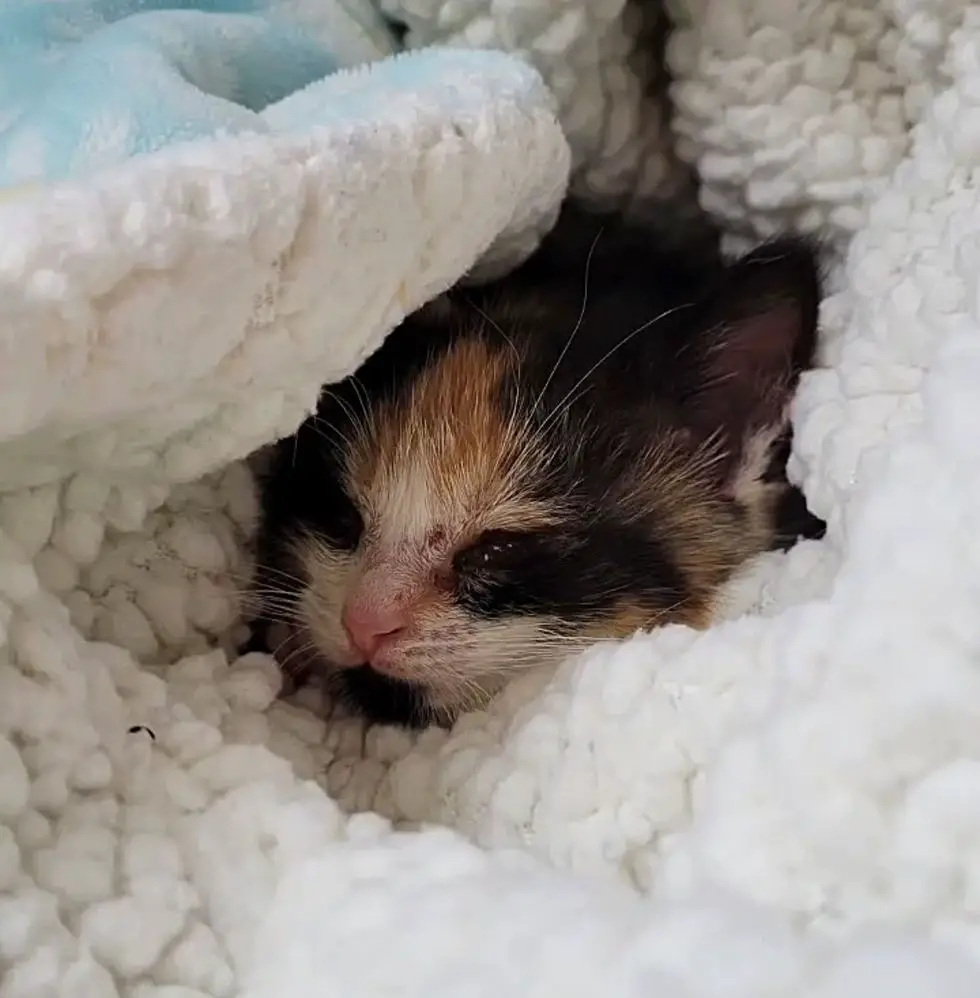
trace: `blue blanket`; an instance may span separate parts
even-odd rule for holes
[[[397,42],[370,0],[321,0],[316,4],[299,4],[294,0],[0,0],[0,186],[67,178],[179,141],[207,135],[267,131],[301,125],[287,115],[267,113],[281,100],[343,67],[386,56],[397,50]],[[295,106],[306,115],[302,125],[316,124],[316,101],[307,100]]]

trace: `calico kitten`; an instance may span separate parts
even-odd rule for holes
[[[259,605],[256,642],[274,619],[289,623],[288,656],[327,673],[341,698],[372,721],[410,725],[451,722],[459,712],[482,704],[519,670],[551,664],[601,638],[619,638],[672,621],[705,628],[724,584],[753,556],[824,532],[784,473],[790,436],[787,411],[800,375],[813,362],[821,287],[814,248],[792,237],[774,241],[733,262],[714,254],[694,260],[662,251],[647,232],[567,206],[553,232],[529,261],[507,277],[482,287],[458,287],[410,316],[352,378],[324,389],[316,414],[276,447],[264,479],[254,595]]]

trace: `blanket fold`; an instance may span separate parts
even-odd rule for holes
[[[292,429],[314,400],[321,384],[350,370],[400,318],[483,259],[517,259],[531,247],[557,205],[567,173],[567,149],[541,80],[526,65],[501,54],[443,51],[407,56],[329,77],[275,104],[276,135],[213,138],[121,163],[82,182],[66,182],[0,208],[0,295],[8,320],[2,352],[0,441],[6,441],[5,484],[39,485],[69,471],[93,468],[147,484],[190,480]],[[461,238],[448,226],[465,213],[468,223]]]
[[[512,996],[711,998],[972,998],[980,992],[977,893],[980,876],[980,545],[976,386],[980,373],[978,144],[980,18],[957,0],[671,2],[679,28],[668,47],[679,155],[701,170],[703,200],[744,241],[787,225],[831,234],[821,364],[798,393],[791,472],[829,526],[826,539],[763,559],[733,587],[722,621],[702,634],[678,626],[595,647],[549,675],[527,676],[451,732],[374,729],[279,698],[280,673],[268,655],[235,655],[256,501],[245,455],[298,425],[324,382],[351,372],[405,314],[471,269],[507,268],[532,250],[571,181],[600,198],[675,189],[659,100],[646,96],[649,26],[630,4],[579,0],[384,0],[385,12],[408,26],[404,55],[374,4],[297,0],[162,4],[122,0],[0,1],[0,267],[0,998],[310,998]]]
[[[57,3],[8,0],[0,8],[0,185],[65,179],[197,136],[268,130],[257,113],[269,104],[345,66],[391,54],[397,46],[384,21],[366,0],[353,7],[338,0],[325,0],[316,16],[295,17],[294,5],[283,0],[206,0],[200,3],[174,3],[169,0],[61,0]]]

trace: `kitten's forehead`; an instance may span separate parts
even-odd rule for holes
[[[368,512],[378,533],[391,543],[424,539],[434,531],[447,531],[457,536],[486,529],[518,529],[554,522],[548,506],[530,495],[543,456],[524,422],[503,407],[501,386],[513,360],[477,337],[461,340],[420,374],[405,395],[376,407],[346,457],[347,486]]]

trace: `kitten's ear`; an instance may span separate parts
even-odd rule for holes
[[[764,458],[771,442],[787,429],[788,409],[802,371],[813,365],[821,290],[819,261],[814,247],[801,240],[786,238],[763,246],[724,268],[710,294],[702,302],[699,327],[686,364],[684,407],[689,421],[701,435],[720,434],[727,452],[722,472],[729,481],[747,463]]]

